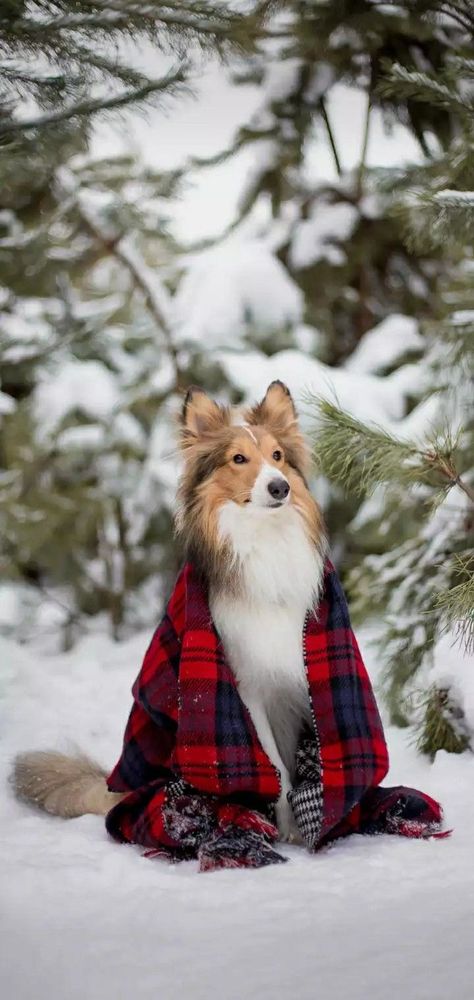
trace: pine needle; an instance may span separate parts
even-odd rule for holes
[[[394,483],[405,485],[426,484],[445,490],[446,483],[455,478],[453,459],[454,444],[447,432],[443,441],[435,441],[425,450],[401,440],[374,424],[366,425],[326,399],[317,396],[312,398],[319,414],[314,435],[316,460],[324,474],[357,495],[370,495],[376,486]]]
[[[470,745],[469,738],[465,730],[463,715],[459,708],[452,702],[449,690],[432,686],[425,701],[425,712],[420,734],[417,741],[418,750],[433,759],[439,750],[443,750],[449,753],[463,753]]]
[[[464,647],[467,653],[474,653],[474,556],[456,557],[456,569],[462,577],[461,581],[439,596],[435,605],[443,614],[445,630],[452,630]]]

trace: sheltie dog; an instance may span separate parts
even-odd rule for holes
[[[187,557],[199,571],[207,584],[211,614],[242,699],[253,720],[261,745],[281,775],[281,795],[275,809],[280,839],[292,839],[295,829],[287,794],[294,778],[296,744],[303,724],[312,725],[303,651],[303,629],[306,614],[317,604],[322,586],[326,539],[321,513],[308,488],[306,479],[310,456],[300,429],[291,394],[281,381],[272,381],[261,403],[240,412],[217,404],[202,389],[189,388],[182,409],[180,439],[185,468],[179,485],[176,530]],[[22,753],[16,760],[13,780],[17,795],[58,816],[75,816],[90,812],[104,814],[124,796],[107,790],[104,771],[84,757],[70,758],[54,753]]]

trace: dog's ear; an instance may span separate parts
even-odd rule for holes
[[[222,407],[209,397],[203,389],[192,385],[187,391],[183,404],[181,415],[181,443],[184,448],[200,440],[207,435],[217,431],[229,423],[229,412],[226,407]]]
[[[286,385],[281,380],[275,380],[269,386],[263,399],[250,410],[247,415],[248,423],[254,425],[258,424],[265,425],[275,433],[284,431],[297,426],[298,418],[291,394]]]
[[[290,392],[286,385],[277,379],[270,384],[263,399],[246,413],[246,420],[251,425],[260,425],[266,427],[284,447],[287,462],[304,476],[308,471],[311,463],[310,452],[299,427],[297,412]]]

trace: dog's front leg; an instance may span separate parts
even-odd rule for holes
[[[254,699],[245,697],[245,693],[241,693],[242,697],[251,716],[260,742],[263,749],[280,774],[281,794],[275,806],[277,824],[281,841],[295,841],[298,837],[297,829],[290,804],[287,796],[292,787],[290,775],[282,760],[264,707]]]

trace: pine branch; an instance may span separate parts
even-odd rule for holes
[[[270,128],[255,129],[251,128],[240,129],[234,141],[231,146],[223,150],[205,157],[195,156],[190,157],[187,162],[184,169],[203,168],[211,167],[222,164],[233,157],[240,149],[244,148],[247,144],[273,138],[276,133],[276,128],[273,124]]]
[[[158,45],[171,45],[174,37],[193,41],[205,46],[213,44],[219,47],[223,44],[229,50],[252,51],[258,38],[262,20],[253,14],[245,14],[231,8],[225,3],[181,3],[179,10],[172,4],[135,3],[130,0],[97,0],[91,12],[86,11],[58,14],[47,19],[35,19],[28,15],[18,18],[10,30],[10,39],[26,44],[35,42],[36,37],[47,46],[50,38],[55,45],[61,38],[79,32],[102,32],[110,36],[127,34],[136,37],[145,33]]]
[[[443,246],[462,248],[474,238],[474,192],[442,188],[444,189],[432,192],[424,189],[413,190],[406,193],[404,200],[394,207],[394,211],[401,219],[405,229],[408,246],[416,250],[430,249]]]
[[[161,330],[174,368],[176,389],[180,387],[181,379],[181,372],[179,364],[178,352],[174,344],[171,323],[167,311],[167,306],[165,300],[165,292],[158,293],[159,279],[155,275],[154,282],[154,288],[150,281],[145,267],[141,266],[137,256],[123,240],[112,247],[112,253],[129,271],[137,288],[142,292],[147,306]]]
[[[474,212],[474,191],[461,191],[444,189],[433,195],[433,200],[442,207],[451,208],[458,208],[464,211]]]
[[[200,45],[204,50],[223,57],[233,52],[240,54],[256,51],[264,18],[257,12],[244,13],[218,0],[183,0],[179,3],[150,3],[143,0],[95,0],[69,4],[62,0],[44,0],[39,4],[24,4],[20,2],[4,16],[0,12],[0,74],[1,136],[3,140],[31,131],[62,124],[72,119],[83,119],[102,110],[112,110],[133,103],[141,102],[164,89],[163,81],[154,81],[127,64],[127,56],[110,55],[111,45],[115,50],[123,39],[138,45],[147,39],[159,49],[176,52],[183,64],[174,81],[183,83],[190,44]],[[34,99],[44,112],[21,120],[17,114],[18,103],[26,97]],[[127,88],[117,95],[92,89],[97,82],[103,84],[119,81]],[[30,69],[36,58],[45,69],[43,75]]]
[[[456,484],[474,499],[472,488],[462,480],[454,464],[455,444],[446,432],[445,441],[437,441],[434,446],[422,449],[412,444],[403,442],[376,425],[365,425],[327,400],[319,397],[313,397],[313,402],[318,408],[318,421],[315,433],[315,449],[317,461],[326,475],[345,486],[348,491],[361,495],[371,493],[377,485],[396,483],[404,485],[429,485],[441,491]]]
[[[442,0],[420,4],[419,0],[405,0],[403,7],[407,9],[410,14],[419,16],[423,20],[431,21],[441,15],[453,21],[466,32],[470,35],[474,30],[474,20],[471,0],[460,1]],[[401,5],[399,0],[371,0],[372,6],[381,8],[392,7],[399,11]]]
[[[468,112],[471,116],[474,112],[474,103],[467,96],[462,94],[451,80],[441,80],[427,73],[409,70],[405,67],[396,63],[392,65],[385,63],[386,75],[378,84],[376,90],[381,97],[389,98],[393,97],[410,99],[414,99],[434,106],[463,114]]]
[[[421,731],[417,740],[417,750],[433,759],[438,750],[443,750],[450,753],[462,753],[469,747],[470,742],[462,712],[452,701],[451,695],[448,689],[432,686],[423,702],[424,716]]]
[[[338,177],[342,177],[342,167],[337,148],[334,135],[328,115],[325,102],[322,96],[319,101],[319,105],[330,145],[333,155]]]
[[[357,177],[356,188],[358,200],[362,197],[363,191],[364,177],[366,169],[366,165],[369,137],[371,116],[372,104],[372,88],[370,85],[367,95],[367,103],[364,126],[362,146],[360,159],[357,171]]]
[[[125,83],[138,88],[146,83],[146,79],[142,73],[125,64],[121,64],[115,56],[112,60],[105,56],[92,51],[85,46],[77,44],[75,51],[76,56],[79,60],[83,60],[86,65],[113,79],[118,79]]]
[[[149,280],[147,268],[139,260],[132,247],[127,245],[122,234],[112,237],[104,233],[96,222],[79,202],[76,206],[83,225],[89,232],[103,247],[109,253],[127,270],[131,277],[134,285],[142,293],[146,305],[165,341],[174,372],[176,389],[181,388],[182,378],[178,352],[173,341],[173,335],[165,298],[164,289],[160,297],[157,290],[159,278],[154,278],[154,286]]]
[[[474,78],[474,58],[468,58],[464,56],[457,56],[453,56],[451,61],[453,70],[461,76],[470,78]]]
[[[474,555],[461,557],[456,557],[455,564],[458,576],[461,576],[461,580],[447,591],[439,595],[434,606],[441,611],[444,621],[445,629],[452,631],[457,635],[463,644],[468,654],[474,653]]]
[[[171,96],[185,89],[185,70],[182,66],[180,69],[159,80],[150,82],[136,89],[132,89],[110,97],[106,99],[102,98],[79,101],[68,108],[61,108],[55,111],[28,119],[9,120],[0,122],[0,137],[39,129],[75,118],[86,118],[97,112],[122,108],[127,105],[143,101],[151,95],[165,92],[165,96]]]

